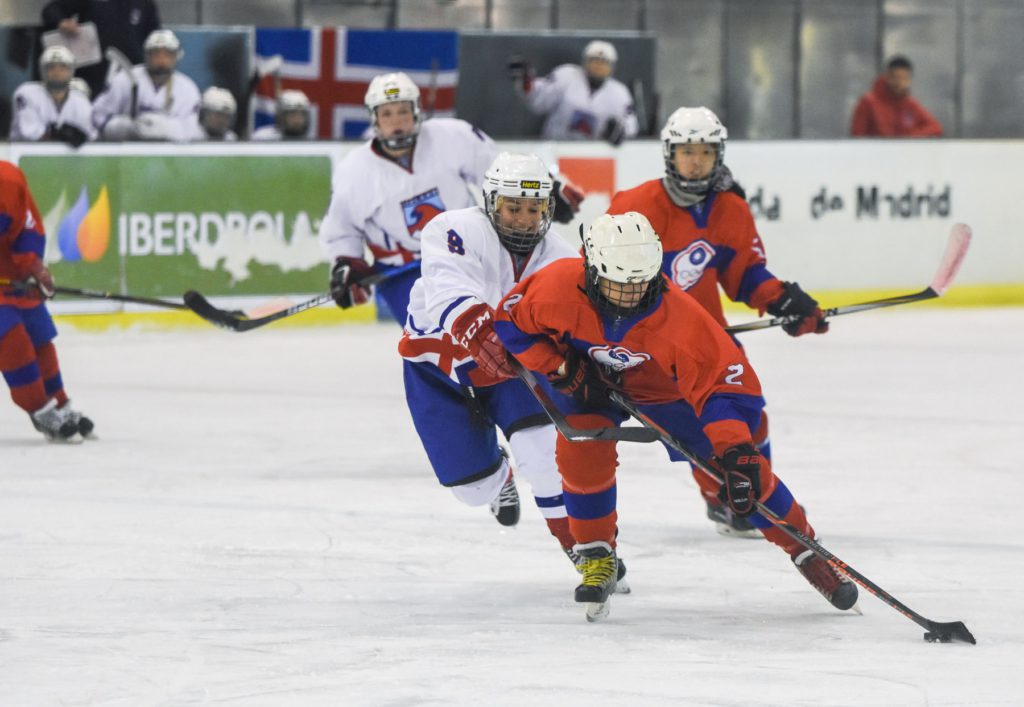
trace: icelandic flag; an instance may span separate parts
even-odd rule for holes
[[[312,104],[313,135],[319,139],[360,138],[370,123],[363,102],[370,79],[381,73],[404,71],[420,88],[424,117],[454,115],[455,91],[458,79],[458,33],[454,31],[380,30],[362,30],[343,27],[319,27],[298,29],[256,28],[257,65],[276,55],[284,60],[278,75],[264,76],[256,86],[254,108],[254,127],[274,123],[274,97],[277,91],[291,89],[303,90]]]

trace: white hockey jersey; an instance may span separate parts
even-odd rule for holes
[[[72,125],[85,133],[91,141],[97,137],[92,121],[92,106],[85,95],[75,90],[70,90],[62,106],[58,107],[53,98],[41,82],[26,82],[18,87],[13,95],[14,111],[10,131],[11,140],[37,141],[44,138],[50,125],[60,126],[66,123]]]
[[[610,76],[596,91],[591,92],[586,73],[580,65],[566,64],[555,68],[549,75],[535,80],[525,99],[533,112],[547,116],[541,133],[547,139],[600,139],[608,122],[614,118],[623,124],[626,138],[637,136],[639,126],[635,113],[632,95],[623,83]]]
[[[260,127],[253,131],[249,140],[258,141],[281,141],[285,139],[282,133],[277,126],[273,124],[269,124]],[[288,138],[291,140],[301,139],[302,140],[315,140],[316,136],[314,132],[316,126],[311,120],[305,137],[297,138]]]
[[[189,122],[195,119],[199,109],[200,93],[193,80],[181,72],[175,71],[164,85],[157,89],[153,83],[144,65],[136,65],[131,72],[138,86],[137,103],[137,114],[152,112],[162,114],[168,118],[167,123],[171,133],[167,138],[173,140],[186,140],[189,133]],[[124,71],[117,73],[108,85],[105,91],[98,96],[93,104],[93,121],[96,128],[101,130],[111,118],[117,115],[131,115],[132,84]]]
[[[467,309],[482,302],[494,307],[521,280],[554,261],[565,258],[580,258],[579,252],[551,229],[527,259],[517,259],[503,247],[488,216],[482,208],[473,207],[448,212],[435,217],[422,233],[422,274],[411,290],[408,314],[399,352],[407,360],[432,362],[461,385],[487,385],[495,382],[478,369],[469,352],[452,338],[451,327]]]
[[[364,257],[365,247],[369,247],[377,261],[390,265],[399,265],[416,259],[420,251],[421,230],[437,215],[448,210],[465,208],[477,204],[475,196],[482,188],[483,174],[497,155],[497,148],[489,137],[466,122],[458,119],[436,118],[422,122],[408,169],[375,151],[372,141],[352,151],[336,168],[333,179],[331,200],[319,232],[320,241],[331,261],[341,257]]]
[[[187,125],[185,140],[196,142],[203,141],[215,141],[234,142],[238,141],[238,136],[234,131],[229,129],[221,139],[214,138],[209,135],[206,130],[199,122],[198,116],[195,116]]]

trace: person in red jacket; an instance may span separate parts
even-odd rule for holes
[[[850,135],[856,137],[937,137],[943,134],[942,125],[935,117],[910,95],[913,67],[911,62],[905,56],[896,56],[888,61],[885,72],[876,79],[872,88],[861,97],[854,111]]]
[[[43,262],[45,235],[41,218],[22,171],[13,164],[0,160],[0,369],[14,402],[28,413],[35,427],[50,441],[74,441],[91,435],[94,426],[91,420],[73,409],[64,388],[53,340],[58,333],[43,301],[56,293],[53,278]]]
[[[815,536],[802,507],[755,446],[754,435],[764,403],[760,383],[747,358],[713,316],[663,275],[663,247],[651,223],[640,212],[598,216],[583,239],[584,259],[559,259],[525,278],[504,297],[496,312],[495,331],[504,346],[523,366],[546,377],[555,390],[568,397],[560,401],[570,425],[582,428],[613,427],[626,417],[608,398],[612,389],[635,401],[639,409],[706,460],[713,457],[724,480],[713,484],[720,501],[751,522],[769,540],[787,553],[802,575],[837,609],[848,610],[857,602],[856,586],[757,512],[756,500],[809,537]],[[571,442],[559,435],[554,455],[563,480],[563,495],[582,575],[574,601],[590,604],[588,618],[602,618],[615,580],[617,565],[616,442],[599,439]],[[685,457],[669,447],[670,459],[685,462]]]

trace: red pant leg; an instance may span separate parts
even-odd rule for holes
[[[570,529],[577,542],[583,543],[603,541],[615,546],[617,514],[615,508],[615,473],[617,465],[616,442],[610,441],[569,442],[559,435],[556,444],[556,462],[563,479],[563,488]],[[615,423],[603,416],[594,414],[568,415],[567,420],[573,427],[583,428],[613,427]]]
[[[0,369],[9,387],[12,400],[21,408],[30,414],[44,406],[49,398],[45,391],[34,347],[23,325],[19,324],[0,337]]]

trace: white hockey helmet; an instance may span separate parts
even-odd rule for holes
[[[174,32],[168,29],[158,29],[150,33],[146,38],[143,45],[144,52],[160,49],[166,50],[176,55],[178,60],[182,59],[183,53],[180,42]]]
[[[485,173],[483,184],[485,209],[503,245],[508,251],[518,254],[528,254],[539,244],[549,229],[554,210],[553,180],[542,160],[534,154],[500,152]],[[520,230],[502,224],[500,212],[505,199],[530,200],[538,202],[541,208],[541,218],[538,224],[527,230]]]
[[[387,147],[394,150],[403,150],[412,146],[415,142],[421,122],[420,97],[420,90],[407,74],[399,72],[376,75],[371,81],[364,98],[364,103],[370,115],[371,126],[378,139]],[[381,136],[377,118],[377,110],[380,106],[400,102],[410,102],[415,122],[411,133],[389,137]]]
[[[48,91],[56,93],[68,89],[75,66],[75,59],[73,54],[67,47],[60,45],[54,45],[42,52],[39,60],[40,78]],[[53,80],[48,77],[48,69],[53,66],[64,66],[67,70],[66,79]]]
[[[311,111],[311,104],[305,93],[300,90],[290,89],[282,91],[276,102],[275,122],[283,137],[290,138],[304,138],[308,136]],[[299,115],[301,119],[291,119],[290,115]]]
[[[636,211],[618,215],[604,214],[595,219],[585,234],[581,225],[586,273],[586,291],[592,302],[601,310],[618,318],[623,318],[642,314],[652,307],[663,290],[663,251],[660,239],[645,216]]]
[[[609,42],[601,40],[593,40],[586,45],[583,51],[582,57],[584,62],[593,59],[598,59],[606,61],[613,65],[617,62],[617,52],[614,46]]]
[[[670,187],[685,193],[701,195],[707,193],[717,170],[723,165],[725,148],[728,132],[715,113],[706,107],[682,107],[673,112],[668,118],[660,136],[667,177]],[[717,157],[714,167],[705,178],[696,180],[687,180],[676,168],[674,157],[675,146],[682,144],[712,144],[717,146]]]

